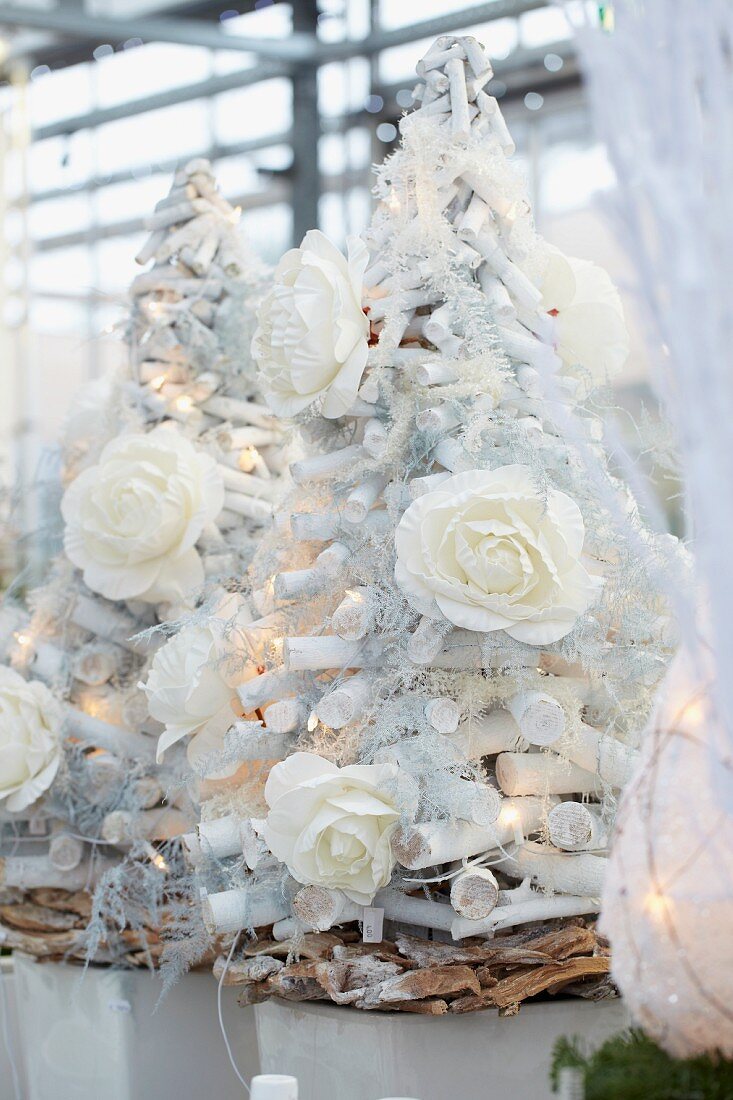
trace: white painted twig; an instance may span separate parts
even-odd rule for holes
[[[73,707],[65,706],[65,712],[70,734],[77,739],[107,750],[116,755],[149,759],[154,755],[154,743],[152,739],[141,733],[108,723]]]
[[[444,822],[436,821],[417,824],[400,831],[393,840],[393,849],[399,862],[411,870],[452,862],[493,850],[510,842],[518,832],[526,836],[538,830],[542,826],[547,808],[555,801],[531,797],[504,799],[498,820],[493,824],[483,827],[467,821]]]
[[[539,895],[528,900],[495,908],[486,919],[474,921],[460,918],[454,921],[451,928],[452,939],[458,940],[474,936],[493,935],[496,931],[526,923],[596,913],[600,911],[600,898],[588,896],[560,896]]]
[[[359,459],[365,456],[364,448],[355,444],[341,449],[298,461],[291,465],[290,470],[293,481],[299,485],[312,481],[317,482],[343,473]]]
[[[205,926],[211,934],[222,934],[235,932],[247,927],[256,928],[273,924],[289,916],[289,907],[287,903],[276,890],[256,892],[248,889],[234,889],[217,893],[209,894],[202,898],[202,914]]]
[[[356,641],[364,637],[371,632],[375,624],[377,609],[377,596],[375,590],[367,586],[357,586],[348,590],[344,598],[334,612],[332,618],[332,628],[343,640]]]
[[[496,763],[496,775],[502,790],[508,795],[554,794],[595,793],[601,786],[598,775],[581,768],[572,762],[563,760],[549,753],[530,753],[522,754],[507,751],[499,756]]]
[[[600,807],[572,801],[564,801],[550,810],[547,822],[550,841],[558,848],[568,851],[591,851],[605,848],[608,844],[608,830],[602,820]]]
[[[499,887],[495,876],[489,868],[475,867],[466,869],[452,880],[450,895],[451,904],[456,913],[461,917],[473,920],[484,919],[495,907],[499,897]]]
[[[329,728],[340,729],[359,718],[373,697],[373,678],[363,672],[340,681],[338,686],[322,696],[316,707],[316,713],[320,721]]]
[[[521,845],[508,845],[506,856],[493,865],[510,878],[522,880],[530,878],[533,884],[538,885],[547,891],[585,896],[601,897],[607,861],[605,857],[585,852],[575,853],[563,852],[551,846],[532,843],[525,843]]]
[[[372,639],[355,642],[346,641],[335,635],[322,635],[315,637],[290,637],[285,639],[284,648],[284,657],[286,665],[290,671],[313,671],[329,669],[344,669],[352,667],[372,667],[378,665],[382,656],[382,646]]]

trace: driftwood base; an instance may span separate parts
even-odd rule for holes
[[[475,940],[453,945],[398,933],[394,940],[373,944],[362,944],[356,925],[330,933],[311,933],[283,942],[265,938],[248,945],[240,956],[226,967],[224,956],[217,959],[214,968],[215,978],[224,975],[224,984],[241,986],[240,1004],[258,1004],[272,997],[295,1001],[329,1000],[337,1004],[374,1011],[394,1011],[438,1015],[496,1008],[503,1016],[517,1013],[522,1002],[561,992],[595,1000],[617,994],[610,979],[610,959],[607,944],[598,936],[593,922],[580,918],[528,928],[487,941]]]

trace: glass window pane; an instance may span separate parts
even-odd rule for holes
[[[95,289],[106,294],[125,295],[131,282],[141,269],[133,260],[147,234],[142,233],[131,237],[116,237],[99,241],[95,246],[94,252],[95,268]]]
[[[37,253],[30,258],[30,284],[32,291],[61,292],[71,294],[85,294],[92,286],[92,267],[90,250],[85,244],[72,247],[53,249],[46,252]]]
[[[106,107],[147,96],[176,87],[195,83],[208,77],[211,70],[210,52],[203,48],[171,44],[156,43],[121,51],[104,58],[95,64],[95,73],[99,106]]]
[[[205,100],[198,100],[105,124],[97,129],[97,151],[99,168],[102,173],[124,170],[137,165],[153,165],[176,158],[193,155],[208,147],[210,136],[208,106]]]
[[[244,232],[255,251],[266,261],[275,263],[290,246],[292,229],[292,214],[289,205],[281,203],[273,206],[244,212],[241,223]]]
[[[167,173],[150,176],[142,180],[135,180],[99,189],[94,196],[97,218],[100,224],[109,224],[136,217],[145,217],[152,213],[156,203],[165,196],[170,186],[170,177]]]
[[[53,138],[34,143],[30,148],[28,173],[30,188],[33,193],[43,192],[48,189],[75,187],[86,181],[93,171],[93,155],[90,131],[80,131],[70,136]]]
[[[589,205],[592,195],[613,185],[613,172],[605,149],[599,144],[583,147],[568,142],[549,147],[542,158],[539,184],[541,209],[547,213],[559,213]]]
[[[213,103],[214,121],[216,140],[221,143],[233,143],[283,132],[289,128],[292,120],[290,82],[284,79],[274,79],[252,86],[233,90],[216,97]]]
[[[36,128],[88,111],[92,106],[92,84],[89,64],[79,64],[47,73],[31,81],[28,94],[30,115],[32,126]]]
[[[80,193],[50,201],[33,203],[30,207],[28,221],[30,234],[33,239],[51,238],[55,236],[87,229],[91,223],[92,210],[88,194]]]

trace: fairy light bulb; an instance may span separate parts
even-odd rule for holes
[[[182,413],[186,413],[192,410],[194,403],[192,398],[186,394],[182,394],[175,399],[175,408]]]
[[[142,844],[144,850],[149,859],[151,864],[164,873],[168,872],[169,866],[162,854],[157,850],[153,846],[149,841],[145,840]]]
[[[513,833],[514,842],[521,845],[524,841],[524,837],[521,824],[521,815],[515,806],[506,806],[500,811],[499,820],[500,824],[511,829]]]
[[[692,700],[683,706],[679,713],[679,720],[684,723],[686,728],[694,730],[699,728],[704,722],[706,713],[703,699],[698,698]]]
[[[671,900],[660,889],[656,888],[649,891],[645,896],[643,900],[643,909],[654,921],[661,922],[668,916],[671,906]]]
[[[255,467],[257,453],[254,447],[245,447],[239,452],[238,465],[241,471],[249,474]]]
[[[152,379],[149,383],[150,388],[157,392],[161,390],[166,381],[166,374],[162,374]]]
[[[32,639],[30,635],[22,632],[15,633],[15,639],[19,647],[24,650],[29,648],[32,644]]]

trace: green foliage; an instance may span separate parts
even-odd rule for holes
[[[674,1060],[640,1031],[632,1029],[611,1038],[593,1053],[585,1053],[578,1039],[561,1038],[554,1047],[551,1075],[553,1091],[557,1091],[560,1070],[565,1067],[578,1067],[585,1071],[586,1100],[733,1100],[733,1061],[707,1055],[687,1060]]]

